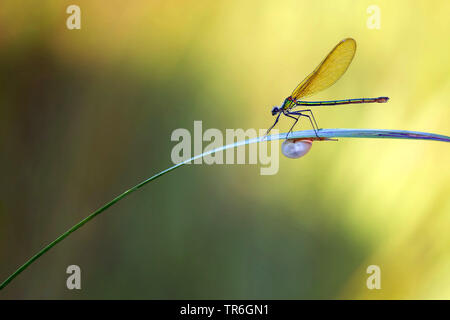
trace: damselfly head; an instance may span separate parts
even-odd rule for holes
[[[271,112],[273,116],[274,116],[279,113],[279,109],[276,105],[275,108],[274,106]]]

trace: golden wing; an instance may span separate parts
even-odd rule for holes
[[[351,38],[346,38],[336,45],[332,51],[327,56],[312,73],[305,78],[296,88],[291,95],[296,100],[302,97],[310,96],[331,86],[345,73],[353,58],[356,50],[356,41]]]

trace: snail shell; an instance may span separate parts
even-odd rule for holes
[[[312,140],[304,139],[288,139],[284,141],[283,142],[281,147],[283,155],[289,158],[295,159],[303,156],[308,153],[312,146]]]

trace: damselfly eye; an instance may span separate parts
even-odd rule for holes
[[[299,158],[303,156],[308,153],[312,146],[312,140],[302,139],[303,140],[288,139],[284,141],[283,142],[281,147],[282,151],[282,152],[286,157],[294,159]]]
[[[274,107],[271,112],[272,112],[272,115],[275,116],[279,111],[278,107]]]

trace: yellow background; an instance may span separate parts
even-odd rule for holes
[[[449,1],[54,1],[2,1],[0,5],[0,134],[2,146],[0,192],[0,274],[2,280],[29,257],[96,208],[138,182],[171,165],[171,132],[178,128],[192,129],[194,120],[203,120],[203,128],[266,128],[272,124],[271,108],[281,102],[342,38],[353,37],[358,44],[356,55],[345,75],[334,86],[312,98],[322,100],[386,96],[392,99],[386,104],[317,108],[315,115],[320,127],[399,129],[448,134],[450,87]],[[450,197],[449,145],[442,142],[395,140],[343,139],[338,142],[316,142],[308,156],[295,160],[281,158],[278,175],[261,176],[256,165],[192,165],[170,173],[119,203],[59,244],[0,293],[1,299],[42,298],[187,298],[243,298],[450,299]],[[66,269],[71,263],[82,267],[82,291],[76,292],[65,289]],[[66,7],[72,3],[81,7],[81,30],[66,29]],[[366,289],[366,268],[373,264],[381,267],[381,290]],[[381,11],[381,29],[368,29],[368,6],[377,5]],[[287,130],[291,122],[283,118],[279,130]],[[305,121],[299,127],[310,128]]]

